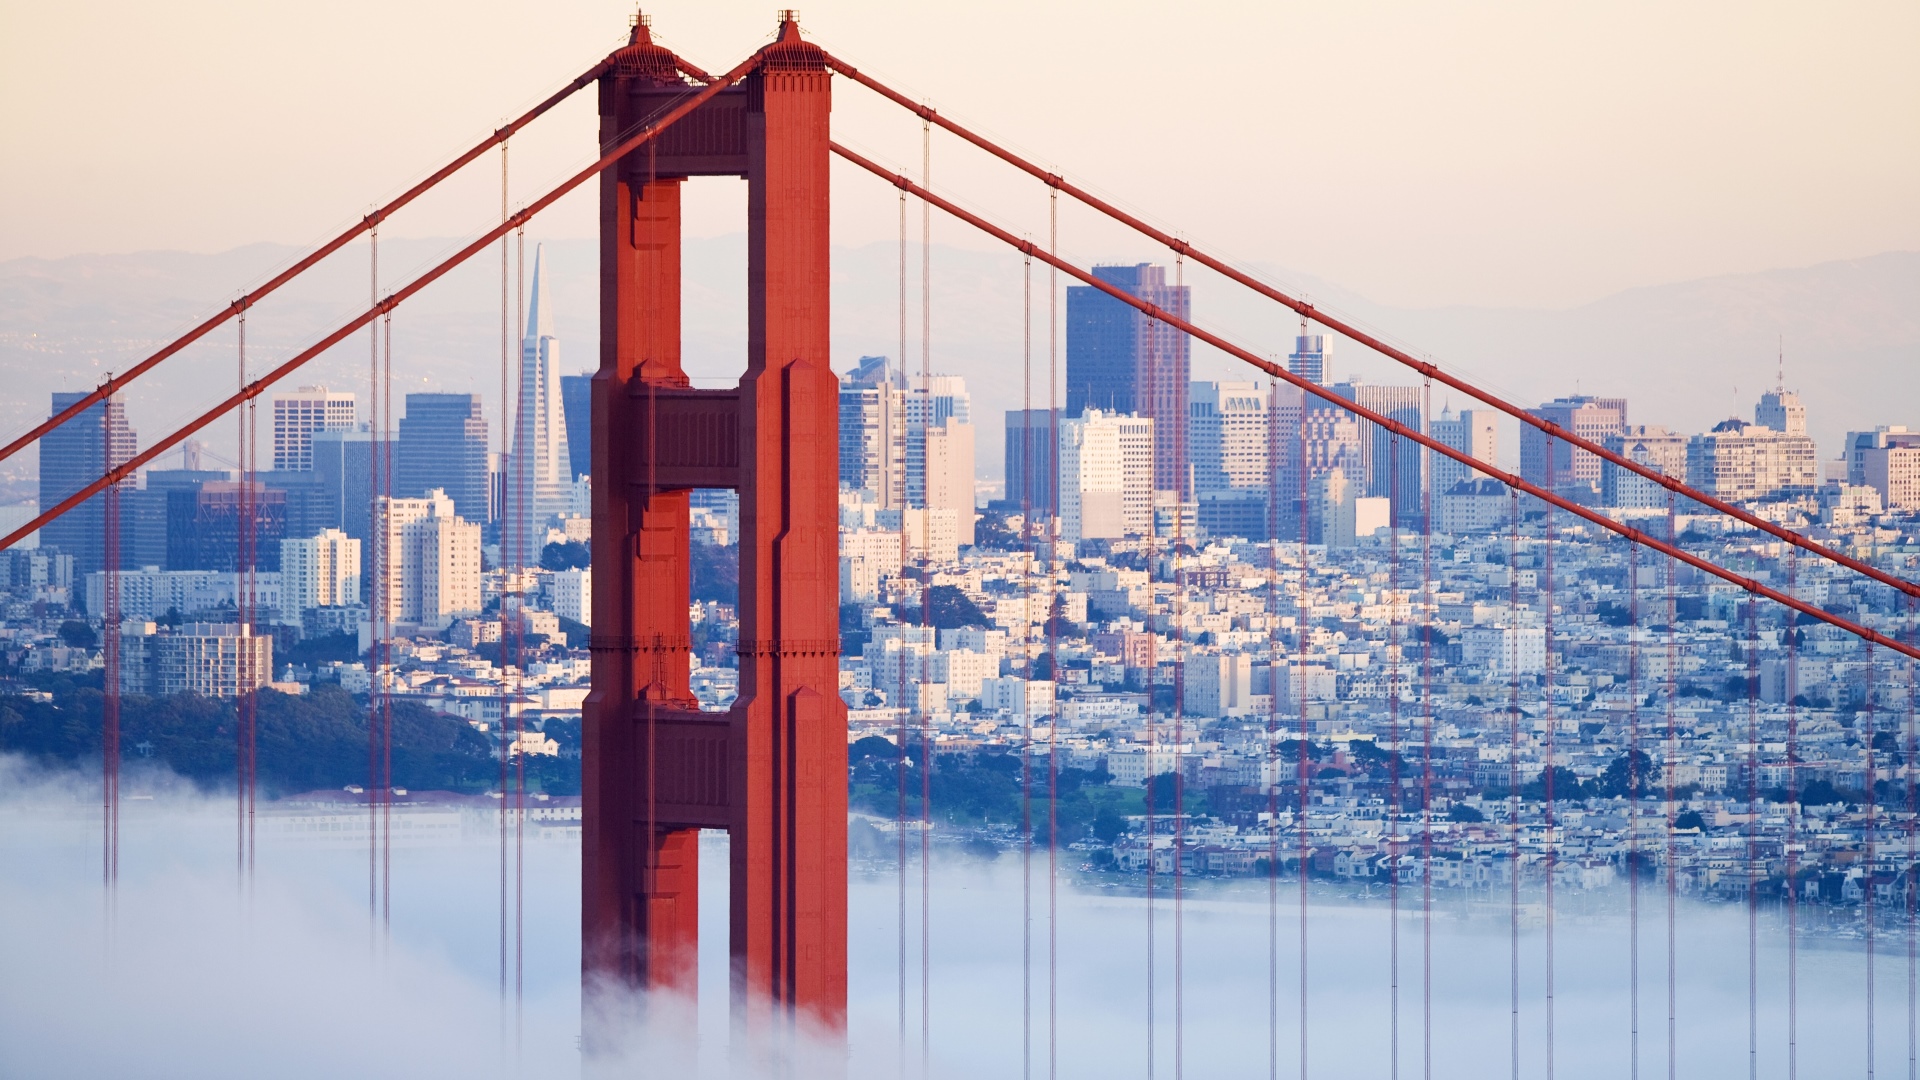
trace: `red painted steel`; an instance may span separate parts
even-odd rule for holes
[[[1168,325],[1390,432],[1492,477],[1512,488],[1580,517],[1584,521],[1648,547],[1745,590],[1868,641],[1910,657],[1920,658],[1920,649],[1736,573],[1529,482],[1516,473],[1501,472],[1425,434],[1351,401],[1211,332],[1120,289],[913,183],[903,174],[893,172],[835,142],[832,152],[1024,253],[1040,258],[1075,278]]]
[[[735,1016],[756,1039],[790,1030],[795,1020],[832,1033],[844,1028],[846,992],[845,709],[838,696],[837,389],[828,361],[828,192],[830,77],[823,57],[788,18],[741,88],[730,75],[673,136],[623,158],[602,175],[602,359],[593,387],[594,592],[593,687],[585,709],[583,960],[589,990],[608,985],[691,992],[696,988],[698,829],[723,827],[731,834],[729,934]],[[749,363],[737,389],[692,390],[680,362],[680,189],[687,176],[744,175],[749,185]],[[740,697],[726,714],[702,713],[689,688],[689,490],[695,487],[736,487],[741,497]],[[640,24],[600,85],[602,130],[608,140],[688,90],[683,65]]]
[[[1402,350],[1365,331],[1277,289],[1071,183],[880,82],[842,60],[828,56],[833,70],[981,149],[1122,224],[1268,298],[1442,384],[1461,391],[1554,438],[1567,443],[1783,541],[1869,577],[1913,597],[1920,597],[1920,585],[1893,575],[1748,512],[1734,504],[1694,490],[1685,483],[1588,440]]]

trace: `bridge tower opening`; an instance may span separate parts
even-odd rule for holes
[[[601,359],[592,387],[593,596],[592,689],[584,710],[583,972],[590,996],[598,986],[693,995],[697,983],[698,830],[725,829],[730,835],[730,991],[735,1020],[752,1036],[772,1035],[798,1022],[829,1032],[844,1030],[846,999],[846,710],[838,695],[837,394],[829,363],[829,71],[825,53],[803,41],[789,12],[758,69],[601,174]],[[693,389],[681,361],[681,192],[686,179],[704,176],[744,177],[749,187],[748,363],[737,387]],[[739,695],[729,712],[702,712],[690,689],[689,494],[707,486],[740,492]],[[602,152],[691,93],[699,73],[655,43],[643,19],[598,85]]]

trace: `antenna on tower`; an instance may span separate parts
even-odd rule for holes
[[[1777,339],[1777,389],[1780,393],[1784,394],[1784,356],[1783,335],[1779,335]]]

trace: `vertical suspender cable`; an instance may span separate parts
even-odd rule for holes
[[[499,461],[498,530],[499,612],[502,634],[496,646],[500,669],[497,718],[500,727],[493,739],[500,755],[500,838],[498,956],[499,973],[498,994],[502,1021],[506,1019],[508,968],[508,923],[506,831],[507,818],[506,775],[508,749],[504,741],[505,720],[509,711],[510,687],[506,677],[506,623],[512,616],[507,603],[507,585],[516,554],[511,537],[511,523],[515,513],[507,491],[512,471],[509,466],[511,426],[509,422],[510,385],[509,292],[509,239],[503,234],[500,249],[500,342]],[[501,211],[503,221],[509,216],[508,145],[501,143]],[[506,1025],[501,1023],[501,1041],[506,1039]]]
[[[1863,745],[1864,787],[1864,869],[1862,896],[1864,939],[1866,958],[1865,981],[1865,1029],[1866,1075],[1870,1080],[1875,1076],[1875,1015],[1876,993],[1874,880],[1876,812],[1875,786],[1877,781],[1874,741],[1877,736],[1873,644],[1863,640],[1862,647],[1866,667]]]
[[[243,635],[250,633],[249,568],[253,535],[251,489],[252,471],[249,465],[250,439],[247,407],[235,410],[236,432],[235,542],[234,591],[236,631]],[[236,848],[236,880],[242,897],[246,894],[248,793],[249,787],[247,746],[250,702],[245,684],[251,672],[246,660],[250,655],[247,638],[243,636],[240,654],[236,658],[235,710]],[[244,389],[248,381],[245,341],[245,311],[236,320],[237,362],[237,387]]]
[[[256,683],[246,691],[247,724],[247,744],[246,867],[249,891],[252,887],[256,861],[256,805],[258,790],[258,687]],[[257,618],[258,593],[257,516],[257,503],[248,517],[249,553],[246,588],[249,599],[249,616]],[[248,456],[249,471],[257,474],[258,435],[257,428],[257,397],[247,402]],[[255,498],[255,491],[250,482],[248,489],[250,501]],[[265,680],[271,680],[272,674],[270,669],[261,673]],[[264,496],[264,487],[257,494]]]
[[[903,1078],[907,1076],[908,944],[907,911],[907,782],[909,729],[908,710],[901,709],[896,736],[897,750],[896,770],[897,798],[896,822],[898,906],[897,917],[898,945],[897,959],[898,993],[898,1061],[896,1074]],[[908,216],[907,195],[903,189],[898,196],[899,225],[898,296],[899,347],[897,361],[903,371],[906,362],[908,339],[907,283]],[[882,457],[885,474],[880,481],[890,500],[900,500],[905,492],[894,490],[892,470],[892,410],[883,410],[888,429],[881,434],[887,448]],[[887,401],[895,400],[895,385],[890,378],[882,391]],[[905,427],[904,413],[899,421]],[[897,407],[904,409],[904,400]]]
[[[246,651],[240,659],[237,703],[241,744],[239,752],[242,869],[247,889],[251,891],[255,855],[254,818],[257,789],[257,741],[258,701],[252,669],[254,624],[258,619],[257,575],[258,549],[257,517],[263,492],[256,490],[257,460],[257,426],[256,399],[249,399],[240,415],[242,438],[239,459],[241,469],[240,500],[240,563],[236,568],[237,611],[241,621]],[[247,378],[245,342],[246,314],[243,310],[237,322],[238,363],[243,387]]]
[[[1748,730],[1747,783],[1747,882],[1749,1009],[1749,1080],[1758,1080],[1758,894],[1760,869],[1758,839],[1760,825],[1758,784],[1759,744],[1757,648],[1757,599],[1750,594],[1747,601],[1748,642],[1747,651]]]
[[[373,598],[376,607],[370,618],[369,667],[372,673],[369,690],[367,771],[369,922],[369,949],[377,946],[378,916],[378,816],[377,812],[379,699],[386,673],[382,665],[382,644],[390,594],[394,586],[390,572],[395,561],[391,550],[394,541],[391,508],[382,504],[382,444],[385,437],[380,414],[379,326],[369,324],[370,365],[369,388],[371,418],[374,433],[369,447],[371,518],[379,547]],[[370,228],[370,302],[378,304],[378,225]]]
[[[1147,626],[1148,644],[1145,782],[1143,805],[1146,860],[1145,909],[1145,1077],[1150,1080],[1155,1076],[1157,1041],[1157,993],[1156,886],[1157,882],[1156,823],[1156,766],[1159,753],[1157,718],[1158,635],[1152,613],[1157,606],[1158,591],[1155,582],[1157,554],[1157,491],[1149,491],[1147,530],[1147,567],[1149,594]],[[1145,324],[1145,387],[1136,388],[1136,405],[1142,397],[1151,404],[1151,388],[1156,385],[1158,358],[1154,325]]]
[[[1297,786],[1298,811],[1295,824],[1298,865],[1298,941],[1299,1077],[1307,1080],[1309,1069],[1309,1001],[1308,904],[1310,857],[1309,785],[1310,771],[1310,734],[1306,672],[1311,612],[1308,581],[1310,526],[1306,458],[1306,398],[1303,393],[1301,422],[1296,429],[1296,452],[1298,487],[1298,522],[1300,538],[1297,624],[1296,628],[1298,701]],[[1301,317],[1301,336],[1306,335],[1307,320]]]
[[[1679,751],[1677,735],[1676,702],[1677,633],[1676,562],[1670,556],[1666,561],[1666,658],[1663,685],[1665,699],[1666,737],[1663,765],[1665,793],[1667,968],[1667,1080],[1677,1080],[1677,1001],[1676,956],[1677,856],[1675,834],[1676,804],[1676,772]],[[1668,544],[1675,542],[1675,510],[1673,496],[1668,494]]]
[[[526,757],[520,746],[524,728],[524,703],[517,691],[514,716],[514,919],[513,936],[514,958],[514,1048],[517,1061],[522,1053],[524,1032],[524,843],[526,812]],[[521,288],[515,287],[516,331],[522,340],[525,336],[525,298]],[[516,230],[517,272],[524,278],[524,226]],[[654,826],[649,822],[649,857],[657,864],[659,855]],[[650,187],[654,179],[653,168],[657,146],[650,142],[647,146]],[[523,622],[515,636],[516,666],[524,666],[519,650],[523,640],[524,626]],[[503,142],[502,206],[507,207],[507,176]],[[649,741],[654,738],[654,705],[649,701],[647,715]],[[649,434],[658,431],[651,412],[653,386],[649,383]],[[651,813],[655,787],[649,782],[649,808]],[[650,471],[647,494],[650,499],[655,488]],[[654,747],[649,745],[649,768],[655,760]],[[652,289],[658,290],[660,281],[655,277],[650,279]],[[650,451],[649,470],[655,458]],[[538,552],[530,552],[537,562]],[[653,307],[659,308],[657,295]]]
[[[1433,478],[1434,474],[1431,450],[1422,446],[1422,702],[1423,712],[1421,796],[1422,806],[1422,855],[1421,870],[1422,892],[1422,1080],[1432,1080],[1432,771],[1433,731],[1435,719],[1432,692],[1432,635],[1435,605],[1432,584]],[[1423,382],[1422,414],[1424,430],[1431,430],[1431,378]]]
[[[1626,757],[1629,939],[1629,1080],[1638,1080],[1640,1059],[1639,995],[1640,989],[1639,964],[1639,922],[1641,857],[1638,846],[1641,791],[1641,764],[1638,685],[1639,584],[1637,560],[1639,545],[1629,543],[1627,573],[1628,602],[1627,643],[1628,748]]]
[[[102,715],[102,855],[103,911],[109,944],[116,919],[119,835],[120,721],[120,602],[118,505],[121,485],[113,484],[103,491],[103,578],[102,623],[104,668]],[[101,404],[101,416],[103,475],[118,465],[113,429],[114,399],[110,394]]]
[[[526,336],[525,306],[527,301],[524,250],[524,226],[515,229],[515,278],[514,287],[515,309],[515,339],[523,343]],[[515,932],[516,950],[515,1036],[517,1053],[522,1020],[519,961],[521,905],[516,895],[516,928]],[[524,643],[525,623],[517,608],[512,631],[512,662],[517,672],[523,665],[521,650]],[[517,707],[523,707],[518,680],[510,686]],[[522,532],[531,528],[529,518],[521,517]],[[526,477],[523,473],[520,482],[522,500],[525,496]],[[514,588],[518,596],[523,579],[516,575]],[[531,537],[523,536],[518,542],[528,548]],[[524,816],[524,785],[522,783],[521,812]],[[504,657],[507,648],[504,632],[501,649]],[[524,414],[525,404],[522,400],[517,411]],[[650,163],[654,147],[649,143]],[[524,608],[524,597],[519,604]]]
[[[1401,735],[1399,721],[1400,687],[1399,596],[1400,497],[1399,474],[1400,438],[1389,441],[1389,550],[1387,655],[1389,666],[1388,709],[1389,738],[1386,851],[1389,897],[1389,1002],[1390,1008],[1389,1077],[1398,1080],[1400,1060],[1400,942],[1399,938],[1400,848],[1399,840]]]
[[[1640,544],[1627,544],[1626,549],[1626,1031],[1626,1075],[1629,1080],[1640,1080],[1640,637]]]
[[[1786,741],[1788,786],[1786,814],[1785,872],[1786,878],[1787,945],[1787,1080],[1797,1080],[1797,1040],[1798,894],[1796,849],[1799,817],[1797,683],[1797,611],[1789,607],[1785,620],[1787,667],[1782,693],[1787,699],[1787,737]],[[1788,595],[1796,596],[1797,547],[1788,549]]]
[[[1521,519],[1517,489],[1510,489],[1511,512],[1508,572],[1509,598],[1507,657],[1511,687],[1508,707],[1509,723],[1509,784],[1508,788],[1510,847],[1509,857],[1510,1031],[1510,1059],[1512,1080],[1520,1080],[1519,966],[1521,825],[1519,753],[1520,749],[1520,643],[1518,581],[1519,532]]]
[[[1050,677],[1057,679],[1057,623],[1051,616],[1053,602],[1059,595],[1055,566],[1059,501],[1057,377],[1057,269],[1048,264],[1048,410],[1049,422],[1047,507],[1049,520],[1047,536],[1048,562],[1049,617],[1046,627]],[[1058,1059],[1057,1018],[1057,951],[1058,941],[1057,874],[1058,827],[1057,754],[1058,704],[1054,723],[1049,727],[1048,780],[1048,1079],[1057,1079]],[[1057,190],[1050,188],[1048,253],[1057,254]]]
[[[1908,697],[1904,727],[1906,795],[1906,856],[1904,873],[1898,876],[1905,900],[1904,935],[1906,950],[1908,1080],[1920,1078],[1920,1018],[1916,1011],[1916,988],[1917,963],[1915,934],[1916,924],[1916,856],[1920,854],[1920,844],[1916,844],[1916,828],[1920,823],[1920,802],[1917,798],[1915,763],[1916,745],[1916,704],[1920,702],[1920,674],[1912,657],[1907,662]],[[1915,601],[1908,597],[1907,638],[1910,645],[1915,642]]]
[[[898,895],[897,929],[898,933],[898,1076],[905,1078],[907,1074],[908,946],[907,907],[907,782],[909,730],[908,723],[909,710],[901,709],[896,737],[897,747],[896,777],[898,802],[895,826],[897,847]],[[899,193],[899,226],[898,305],[899,339],[898,363],[903,371],[907,356],[908,334],[907,290],[908,210],[906,192]],[[886,474],[881,481],[891,500],[901,500],[905,491],[894,490],[891,459],[893,417],[890,410],[883,412],[889,428],[882,435],[888,450],[882,457]],[[883,391],[888,400],[894,400],[896,387],[891,379]],[[898,401],[898,407],[904,409],[905,401]],[[898,423],[905,425],[904,412]],[[904,683],[903,678],[895,681],[897,686]]]
[[[1022,1080],[1032,1080],[1032,883],[1033,837],[1031,756],[1032,748],[1032,717],[1022,708],[1021,776],[1022,896]],[[1022,635],[1023,672],[1032,679],[1032,565],[1031,490],[1033,479],[1031,410],[1032,406],[1031,255],[1023,258],[1023,368],[1021,496],[1023,535],[1029,543],[1022,569],[1023,598]]]
[[[1916,704],[1920,702],[1920,672],[1911,656],[1907,662],[1908,697],[1904,727],[1905,747],[1904,761],[1906,784],[1906,856],[1904,873],[1898,877],[1905,900],[1904,938],[1906,949],[1907,1001],[1907,1055],[1909,1080],[1920,1078],[1920,1016],[1916,1012],[1916,988],[1917,963],[1915,934],[1916,926],[1916,856],[1920,854],[1920,844],[1916,844],[1917,827],[1920,823],[1920,802],[1917,798],[1915,766],[1916,746]],[[1907,638],[1910,645],[1915,642],[1915,600],[1908,597]]]
[[[1267,720],[1266,743],[1261,783],[1268,788],[1267,855],[1268,945],[1268,1022],[1269,1080],[1278,1080],[1278,959],[1279,787],[1278,725],[1282,663],[1279,629],[1280,610],[1279,419],[1278,381],[1269,377],[1267,471],[1267,539],[1269,547],[1269,574],[1267,604],[1269,668],[1268,683],[1270,703]]]
[[[393,789],[392,754],[393,695],[390,690],[381,696],[381,893],[383,946],[391,940],[391,809]],[[382,319],[383,351],[383,387],[381,397],[383,427],[393,431],[392,402],[391,309]],[[383,442],[383,476],[389,498],[395,494],[393,439]]]
[[[1174,1080],[1182,1080],[1184,1060],[1184,941],[1183,903],[1185,832],[1184,791],[1186,780],[1184,753],[1184,678],[1187,649],[1184,640],[1185,577],[1180,568],[1184,504],[1191,489],[1185,457],[1185,438],[1174,439],[1174,492],[1172,553],[1174,561],[1174,597],[1175,621],[1173,707],[1175,737],[1173,901],[1174,911]],[[1168,392],[1155,409],[1172,414],[1178,423],[1185,423],[1171,405],[1178,397],[1172,393],[1171,380],[1178,377],[1177,366],[1169,380]],[[1184,258],[1176,255],[1176,290],[1172,299],[1177,303],[1184,276]],[[1149,332],[1158,335],[1164,328],[1150,324]]]
[[[922,417],[921,484],[923,512],[923,571],[921,587],[924,631],[935,638],[930,609],[932,582],[931,513],[925,497],[928,489],[924,437],[934,418],[931,379],[931,204],[922,199],[921,303]],[[933,765],[933,743],[930,712],[922,702],[921,835],[921,1035],[922,1077],[931,1076],[931,1025],[930,980],[931,888],[930,884],[931,780]],[[923,187],[931,191],[931,124],[923,117]]]
[[[1555,1072],[1555,922],[1555,873],[1557,866],[1555,803],[1556,714],[1555,707],[1553,550],[1555,538],[1554,506],[1545,504],[1544,536],[1540,591],[1544,619],[1543,692],[1545,726],[1545,767],[1543,773],[1544,885],[1545,1031],[1545,1080],[1553,1080]],[[1547,487],[1553,489],[1554,440],[1547,439],[1546,471]]]

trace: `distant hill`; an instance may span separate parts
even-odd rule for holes
[[[1774,382],[1776,341],[1784,339],[1788,386],[1800,389],[1824,456],[1834,455],[1843,431],[1879,423],[1920,423],[1920,253],[1901,252],[1848,261],[1636,288],[1570,309],[1393,308],[1282,268],[1258,266],[1260,272],[1448,367],[1529,403],[1578,390],[1629,396],[1633,420],[1697,432],[1734,413],[1749,416],[1757,393]],[[159,252],[0,261],[0,369],[10,390],[0,402],[0,429],[17,430],[45,415],[52,390],[87,388],[125,368],[301,253],[290,246],[261,244],[212,255]],[[997,475],[1001,443],[999,413],[1022,403],[1022,278],[1018,255],[936,246],[932,368],[969,377],[979,435],[981,475]],[[402,307],[392,321],[396,394],[423,389],[481,392],[496,417],[500,372],[499,258],[489,252]],[[700,384],[731,382],[745,361],[744,236],[688,241],[684,298],[685,362]],[[368,295],[367,246],[360,243],[250,314],[248,336],[253,371],[284,358],[362,308]],[[835,251],[833,364],[842,369],[862,354],[899,352],[898,248],[883,243]],[[142,444],[228,393],[237,379],[234,330],[226,328],[140,382],[128,405]],[[547,245],[566,370],[597,366],[597,243],[563,239]],[[1292,315],[1200,272],[1188,272],[1198,319],[1269,355],[1284,356],[1296,327]],[[289,386],[320,382],[365,394],[369,344],[363,335],[343,344],[288,381]],[[381,277],[389,288],[453,249],[457,240],[387,240],[380,247]],[[1411,382],[1410,373],[1343,342],[1332,369],[1383,382]],[[1034,404],[1045,404],[1045,270],[1035,266]],[[1236,377],[1235,362],[1196,352],[1196,378]],[[211,449],[231,457],[234,424],[223,420],[206,438]],[[918,310],[909,317],[908,369],[920,369]],[[12,490],[31,476],[30,459],[0,478]]]

